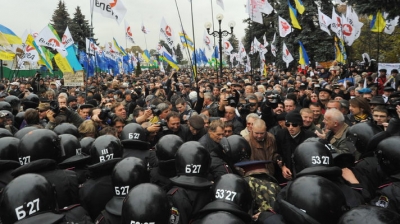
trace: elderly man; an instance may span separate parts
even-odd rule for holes
[[[350,152],[348,146],[347,148],[346,140],[346,136],[349,126],[345,123],[345,119],[344,116],[341,111],[333,108],[327,110],[324,116],[324,120],[325,128],[329,131],[327,132],[322,132],[322,134],[316,131],[315,132],[315,133],[318,137],[322,139],[326,139],[331,145],[335,147],[336,151],[339,153],[346,153]]]
[[[258,114],[254,113],[251,113],[246,116],[246,128],[241,131],[240,134],[242,137],[246,138],[252,131],[253,122],[257,119],[259,118]]]
[[[236,117],[235,108],[230,106],[226,106],[225,109],[225,114],[224,118],[221,119],[226,122],[231,121],[233,124],[234,129],[233,132],[234,134],[239,135],[240,133],[244,128],[241,122],[236,119]]]
[[[199,143],[203,145],[205,148],[211,152],[214,148],[218,148],[221,140],[224,136],[224,122],[220,120],[215,120],[213,121],[212,121],[208,129],[208,133],[199,139]]]

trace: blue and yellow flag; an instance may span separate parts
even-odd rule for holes
[[[145,62],[149,63],[150,61],[150,57],[151,57],[148,51],[149,50],[144,50],[144,52],[142,54],[142,58]]]
[[[170,54],[164,51],[162,55],[163,60],[167,62],[171,67],[177,70],[179,70],[179,68],[176,61],[173,58]]]
[[[51,73],[53,73],[53,69],[51,61],[51,60],[52,59],[48,60],[46,55],[43,50],[44,49],[45,49],[44,47],[42,48],[38,46],[34,40],[33,36],[30,34],[29,33],[26,40],[26,44],[33,48],[38,52],[40,60],[38,62],[46,66],[50,72]]]
[[[6,27],[0,24],[0,32],[3,33],[3,34],[7,40],[9,44],[22,44],[22,41],[13,31]]]
[[[291,22],[293,27],[298,29],[302,29],[297,19],[297,10],[291,5],[289,0],[288,0],[289,12],[291,20]]]
[[[304,46],[300,40],[299,43],[299,58],[300,56],[299,63],[301,65],[309,65],[309,58],[307,53],[304,47]]]
[[[115,38],[113,38],[113,43],[114,47],[120,54],[124,56],[127,55],[127,54],[123,48],[118,45],[117,40],[116,42]]]
[[[300,0],[295,0],[295,6],[297,10],[300,14],[303,14],[305,10],[305,8],[302,1]]]
[[[372,32],[383,32],[386,26],[386,22],[381,12],[379,11],[374,15],[370,15],[370,17],[369,17],[371,21],[370,24],[370,28]]]
[[[179,33],[181,42],[183,47],[186,47],[193,51],[194,51],[194,45],[192,40],[184,33]]]

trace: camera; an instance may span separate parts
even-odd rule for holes
[[[235,99],[235,98],[232,94],[228,94],[226,99],[228,102],[228,104],[232,107],[236,107],[237,105]]]
[[[162,112],[158,109],[157,108],[156,106],[152,104],[153,105],[150,105],[149,109],[151,109],[153,115],[155,116],[159,116],[161,113]]]
[[[108,123],[111,119],[111,121],[115,119],[117,117],[115,113],[111,112],[111,110],[107,108],[101,110],[99,116],[98,114],[99,119],[103,121],[103,122],[107,122]]]
[[[169,129],[167,125],[166,121],[162,120],[154,124],[159,124],[161,128],[161,131],[168,131]]]

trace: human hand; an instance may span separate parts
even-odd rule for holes
[[[46,116],[50,122],[54,122],[55,120],[54,115],[55,113],[51,110],[47,110],[46,112]]]
[[[326,133],[322,130],[321,129],[322,133],[321,133],[317,130],[316,129],[314,133],[321,139],[326,139]]]
[[[160,124],[152,124],[151,126],[147,127],[147,131],[152,133],[153,132],[158,132],[160,129]]]
[[[286,166],[282,166],[282,174],[285,179],[290,180],[292,179],[292,174],[290,170],[290,168],[289,170]]]
[[[359,184],[359,182],[352,171],[351,170],[347,168],[343,168],[342,171],[342,177],[347,181],[352,184]]]

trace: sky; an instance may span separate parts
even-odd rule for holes
[[[175,3],[175,0],[119,0],[123,2],[127,9],[127,13],[125,19],[131,27],[133,35],[136,44],[126,43],[124,32],[124,22],[118,25],[115,20],[104,17],[100,14],[95,12],[93,14],[93,23],[95,36],[101,45],[112,40],[114,36],[119,44],[128,48],[134,45],[139,45],[142,49],[146,48],[147,41],[147,49],[156,49],[159,39],[159,32],[162,16],[172,28],[172,30],[175,34],[175,43],[179,42],[180,23]],[[52,15],[58,4],[58,0],[0,0],[2,8],[0,15],[0,23],[14,31],[17,35],[21,36],[26,29],[38,32],[50,22]],[[248,24],[242,22],[248,17],[245,11],[246,0],[224,0],[225,11],[216,4],[216,0],[193,0],[193,4],[194,24],[196,47],[204,47],[203,41],[204,25],[206,22],[210,22],[214,19],[215,25],[215,29],[218,29],[218,23],[215,17],[220,13],[224,15],[222,22],[222,30],[230,30],[228,25],[230,21],[235,21],[236,25],[234,29],[234,33],[240,40],[245,34],[244,30]],[[178,5],[185,31],[192,39],[191,10],[189,0],[176,0]],[[83,13],[90,23],[90,0],[64,0],[65,4],[72,19],[76,7],[80,6]],[[147,29],[151,32],[145,36],[141,31],[141,26],[142,22]],[[214,12],[214,17],[212,19],[211,6],[212,1]]]

